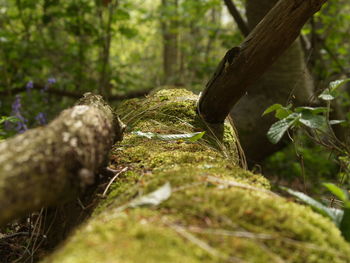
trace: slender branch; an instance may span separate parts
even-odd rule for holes
[[[246,22],[242,17],[232,0],[224,0],[225,5],[235,21],[241,33],[246,37],[250,32],[250,31]]]
[[[152,89],[143,89],[141,90],[131,91],[125,94],[121,95],[112,95],[107,99],[110,101],[115,101],[134,98],[141,97],[142,97],[148,94]],[[73,99],[77,99],[83,96],[83,93],[56,89],[51,87],[45,90],[45,92],[46,92],[53,95],[72,98]],[[6,96],[11,96],[26,91],[26,87],[24,85],[23,87],[15,88],[10,90],[0,91],[0,95],[1,97]],[[34,83],[33,85],[33,89],[36,90],[42,90],[46,87],[43,85],[38,83]]]

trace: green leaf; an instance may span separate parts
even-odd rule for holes
[[[279,187],[289,193],[291,195],[297,198],[312,207],[314,210],[323,215],[330,218],[339,227],[339,223],[343,217],[343,211],[339,209],[331,208],[326,207],[326,206],[307,195],[301,192],[297,191],[284,187]]]
[[[198,141],[200,139],[204,136],[205,132],[197,132],[199,133],[194,133],[192,137],[190,136],[188,139],[189,141],[194,142]]]
[[[338,80],[331,82],[330,81],[329,88],[324,90],[318,97],[323,100],[328,101],[334,100],[335,99],[337,95],[336,90],[341,86],[350,81],[350,78],[342,80]]]
[[[340,80],[336,80],[331,82],[330,81],[329,88],[331,91],[335,91],[337,89],[341,86],[350,81],[350,78],[346,79]]]
[[[149,139],[157,139],[166,141],[177,140],[186,140],[191,142],[195,142],[202,138],[205,133],[206,132],[200,132],[181,134],[161,134],[149,132],[134,131],[136,132],[132,132],[132,134],[134,134],[140,137],[145,137]]]
[[[4,123],[6,121],[6,117],[1,117],[0,120],[0,124]]]
[[[10,122],[15,123],[19,121],[19,120],[18,118],[14,116],[10,116],[8,117],[2,116],[0,119],[0,124],[1,124],[7,121]]]
[[[132,201],[131,202],[128,206],[130,207],[149,206],[156,206],[168,199],[171,195],[172,191],[171,186],[169,182],[168,182],[156,190],[146,195],[137,198]]]
[[[270,106],[263,112],[262,116],[266,115],[267,114],[277,110],[281,108],[282,108],[284,107],[280,104],[274,104]]]
[[[328,209],[333,216],[333,221],[336,225],[338,227],[340,226],[344,215],[344,211],[343,210],[331,207],[328,208]]]
[[[325,127],[326,122],[326,118],[324,116],[316,115],[311,114],[313,113],[307,112],[303,112],[300,117],[299,122],[310,128],[315,129],[321,129]]]
[[[280,104],[273,104],[264,111],[262,115],[263,116],[274,111],[276,111],[275,116],[276,118],[281,119],[285,118],[291,114],[293,112],[290,109],[292,105],[291,104],[286,107],[285,107]]]
[[[340,224],[340,229],[343,236],[346,241],[350,242],[350,207],[346,207],[344,210],[344,214],[342,218],[342,220]]]
[[[327,89],[321,93],[318,97],[319,98],[325,101],[330,101],[335,99],[335,94],[331,94],[331,91],[330,91]]]
[[[289,115],[293,113],[289,108],[290,107],[284,107],[282,108],[277,110],[275,116],[276,118],[281,119],[288,117]]]
[[[296,109],[295,107],[295,112],[301,112],[299,113],[305,112],[309,112],[313,114],[317,114],[329,111],[327,107],[297,107]]]
[[[278,121],[272,125],[268,131],[267,136],[271,143],[275,144],[279,142],[287,130],[299,119],[300,115],[295,113],[291,114],[288,117]]]
[[[346,191],[340,188],[334,184],[330,183],[323,183],[324,186],[333,194],[338,198],[345,203],[345,202],[349,201],[349,199],[348,195]]]
[[[330,120],[329,123],[330,125],[334,125],[338,124],[343,123],[346,121],[344,120]]]

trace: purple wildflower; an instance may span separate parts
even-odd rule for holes
[[[28,129],[26,124],[27,120],[22,116],[21,111],[21,107],[22,107],[21,103],[21,99],[20,95],[16,95],[14,102],[12,104],[12,115],[18,118],[18,120],[20,121],[16,122],[16,126],[15,128],[18,133],[22,133]]]
[[[39,112],[37,116],[35,118],[37,122],[41,125],[45,125],[47,122],[46,114],[42,112]]]
[[[29,94],[30,92],[34,87],[34,85],[33,81],[29,81],[26,85],[26,90]]]
[[[56,83],[56,79],[54,78],[50,78],[47,80],[48,84],[55,84]]]
[[[17,129],[15,130],[19,133],[22,133],[26,131],[27,129],[28,131],[28,128],[26,124],[27,120],[21,115],[22,116],[15,116],[20,119],[19,120],[16,124],[17,124],[15,129]]]
[[[47,91],[50,86],[56,83],[56,79],[54,78],[48,78],[47,83],[42,90],[42,92],[43,92]]]
[[[16,95],[14,102],[12,104],[12,112],[15,114],[19,113],[21,108],[21,99],[20,95]]]
[[[10,130],[13,128],[12,125],[12,123],[11,122],[6,120],[4,123],[4,126],[5,130],[9,131]]]

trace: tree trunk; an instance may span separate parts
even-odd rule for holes
[[[266,70],[279,58],[295,40],[298,36],[301,28],[312,15],[319,10],[326,0],[281,0],[276,4],[259,24],[253,30],[239,47],[235,47],[229,50],[219,64],[215,73],[208,83],[201,96],[199,102],[198,109],[202,117],[209,123],[221,123],[227,116],[232,108],[237,102]]]
[[[75,107],[64,111],[53,121],[49,125],[30,130],[0,143],[0,226],[13,219],[46,206],[62,203],[74,197],[89,184],[93,183],[95,173],[101,166],[105,165],[110,148],[115,139],[121,140],[123,126],[119,119],[115,117],[110,107],[104,103],[101,97],[87,93],[78,103]]]
[[[176,84],[179,72],[179,64],[178,38],[179,34],[178,19],[178,0],[162,0],[162,18],[161,25],[162,23],[163,45],[163,62],[164,84]]]
[[[90,219],[76,231],[52,254],[42,261],[52,263],[155,262],[314,262],[323,263],[333,262],[344,263],[350,261],[350,248],[334,225],[327,219],[313,212],[307,207],[299,205],[270,192],[267,180],[260,175],[253,174],[239,167],[235,135],[230,126],[226,124],[218,125],[215,129],[223,131],[221,141],[210,132],[214,127],[209,128],[196,113],[196,105],[198,97],[185,90],[163,90],[143,100],[131,100],[122,105],[120,109],[131,130],[154,134],[168,134],[207,131],[205,137],[197,142],[178,140],[166,141],[146,138],[133,133],[127,133],[122,143],[115,145],[111,158],[111,163],[127,171],[119,175]]]
[[[276,120],[272,115],[262,116],[262,114],[267,107],[275,103],[279,103],[285,105],[291,102],[297,105],[306,105],[312,96],[313,86],[312,78],[308,71],[299,39],[297,39],[288,49],[271,67],[249,90],[247,94],[240,99],[231,112],[233,118],[238,131],[239,137],[248,160],[254,162],[261,160],[281,147],[281,145],[274,145],[269,142],[266,135],[269,128]],[[249,26],[252,30],[275,4],[277,0],[261,0],[259,1],[251,0],[246,1],[246,9]]]
[[[111,47],[113,35],[113,22],[115,14],[115,10],[117,9],[119,2],[117,1],[108,1],[103,3],[103,5],[98,6],[97,9],[98,15],[100,19],[100,26],[102,30],[101,40],[100,61],[100,66],[101,66],[98,86],[99,88],[99,93],[108,99],[111,94],[110,86],[111,64],[110,66]]]

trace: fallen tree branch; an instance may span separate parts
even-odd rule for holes
[[[236,102],[247,92],[249,87],[262,75],[293,42],[298,36],[301,28],[312,15],[318,11],[327,0],[281,0],[276,4],[259,24],[253,30],[239,47],[235,47],[229,50],[221,61],[217,68],[215,73],[206,86],[200,98],[198,106],[198,110],[201,116],[209,123],[222,123]]]
[[[104,198],[98,199],[99,203],[90,217],[46,258],[40,263],[62,263],[159,262],[313,262],[322,263],[337,262],[341,263],[350,262],[350,248],[332,222],[306,207],[277,196],[270,191],[267,180],[261,175],[251,173],[239,167],[237,141],[235,134],[229,124],[223,124],[224,137],[220,140],[195,112],[198,97],[184,90],[165,89],[149,96],[144,100],[133,100],[122,104],[118,111],[122,114],[132,114],[139,116],[128,123],[133,130],[126,133],[123,142],[116,144],[110,156],[112,166],[127,167],[128,171],[114,181]],[[205,136],[195,142],[174,139],[170,141],[153,138],[146,138],[131,131],[139,131],[167,135],[177,131],[183,134],[206,130]]]
[[[45,206],[61,203],[74,197],[89,184],[93,183],[95,172],[102,166],[106,164],[109,150],[115,140],[122,140],[123,125],[113,113],[111,108],[98,96],[88,93],[73,108],[63,111],[56,119],[46,126],[30,130],[0,143],[0,226],[15,218]]]
[[[78,99],[82,97],[83,93],[64,90],[62,90],[51,87],[46,88],[45,86],[39,83],[33,83],[33,89],[36,90],[45,90],[47,93],[58,96],[67,97],[74,99]],[[128,99],[140,97],[147,95],[152,89],[143,89],[141,90],[131,91],[125,94],[113,95],[109,96],[108,100],[111,101],[115,101]],[[24,92],[27,90],[26,86],[22,86],[24,87],[15,88],[10,90],[0,91],[0,96],[11,96],[19,93]]]

